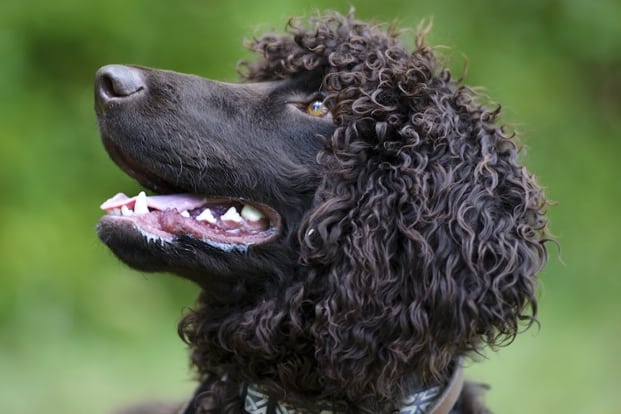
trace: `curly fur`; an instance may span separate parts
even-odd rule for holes
[[[202,289],[197,306],[180,321],[179,334],[188,342],[202,384],[193,400],[199,413],[241,412],[240,384],[250,384],[300,412],[318,413],[318,401],[331,404],[337,413],[392,413],[413,389],[446,381],[461,358],[509,343],[524,328],[537,322],[536,277],[547,260],[546,200],[534,177],[520,164],[518,139],[501,125],[499,107],[490,108],[476,92],[452,77],[425,39],[426,28],[419,30],[412,53],[401,46],[396,28],[358,22],[352,17],[329,12],[304,24],[292,19],[284,35],[268,34],[249,43],[259,59],[241,64],[244,85],[227,84],[184,74],[135,66],[107,65],[96,74],[96,111],[104,147],[121,168],[149,189],[159,193],[200,193],[208,206],[228,209],[226,202],[264,207],[266,230],[229,232],[217,226],[207,226],[171,207],[132,215],[111,213],[98,222],[98,235],[124,262],[141,271],[166,271],[194,280]],[[479,399],[484,387],[468,383],[454,409],[454,413],[486,413]],[[331,115],[320,118],[301,109],[322,98]]]
[[[412,385],[445,380],[450,364],[459,356],[480,352],[486,346],[496,347],[510,342],[523,326],[536,322],[536,274],[547,260],[546,199],[534,178],[518,161],[519,147],[515,137],[499,124],[500,107],[488,109],[476,92],[452,77],[425,40],[425,31],[419,32],[413,53],[400,46],[396,29],[356,21],[352,16],[329,14],[311,19],[308,26],[292,19],[285,35],[268,34],[251,42],[250,47],[260,56],[256,62],[242,64],[243,76],[247,81],[266,81],[290,78],[306,71],[322,75],[322,90],[336,126],[318,157],[322,170],[310,209],[291,231],[289,242],[298,257],[281,258],[284,264],[274,267],[273,282],[251,301],[222,307],[203,293],[196,308],[182,319],[179,332],[191,346],[193,362],[203,379],[213,382],[204,400],[218,412],[239,412],[239,382],[255,383],[275,397],[310,411],[316,399],[338,401],[336,408],[353,413],[391,412]],[[239,284],[239,297],[247,297],[249,286]]]

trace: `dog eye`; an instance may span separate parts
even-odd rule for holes
[[[327,107],[322,101],[318,100],[313,101],[307,105],[306,109],[306,113],[312,116],[319,117],[323,117],[327,115],[329,111]]]

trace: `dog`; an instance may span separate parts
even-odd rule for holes
[[[305,21],[291,20],[284,35],[269,33],[252,41],[250,48],[258,55],[255,61],[241,63],[241,83],[225,83],[194,76],[136,66],[108,65],[97,71],[95,84],[96,112],[103,145],[116,164],[153,194],[129,196],[119,193],[102,204],[107,213],[96,226],[99,237],[124,263],[140,271],[165,271],[194,281],[201,291],[196,306],[180,322],[179,333],[189,346],[201,386],[179,413],[480,413],[488,412],[480,398],[484,386],[462,381],[462,359],[511,341],[522,328],[536,323],[536,276],[547,260],[548,231],[545,193],[518,159],[520,147],[516,137],[499,122],[500,107],[489,107],[473,89],[454,78],[425,39],[426,29],[418,30],[414,51],[401,46],[398,29],[356,20],[353,15],[328,12]]]

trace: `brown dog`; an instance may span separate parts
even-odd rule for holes
[[[156,195],[116,196],[102,205],[109,213],[98,224],[99,237],[127,264],[142,271],[167,271],[195,281],[202,290],[197,307],[181,321],[180,332],[190,346],[202,384],[184,413],[228,412],[448,413],[461,389],[460,360],[468,354],[512,340],[522,322],[533,323],[536,311],[536,275],[547,259],[544,193],[518,160],[518,145],[498,122],[499,109],[487,109],[472,90],[451,77],[419,33],[414,52],[401,47],[395,32],[330,12],[305,26],[292,21],[286,35],[269,34],[252,43],[259,60],[245,64],[244,83],[227,84],[188,75],[131,66],[108,65],[96,73],[96,107],[103,143],[114,162]],[[477,386],[467,384],[453,412],[469,413],[486,411],[476,400]]]

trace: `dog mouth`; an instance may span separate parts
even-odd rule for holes
[[[122,149],[103,136],[104,145],[111,157],[121,169],[148,189],[156,193],[148,196],[144,191],[133,197],[118,193],[101,204],[100,208],[107,213],[100,221],[123,230],[133,229],[149,242],[171,243],[181,236],[191,237],[223,251],[239,250],[244,252],[249,246],[268,243],[278,236],[281,225],[281,217],[277,211],[265,204],[240,198],[220,196],[209,196],[184,192],[184,189],[173,186],[164,178],[151,172],[126,154]]]
[[[149,241],[154,240],[169,242],[180,236],[189,236],[223,250],[242,249],[248,246],[267,242],[277,235],[281,217],[270,206],[241,199],[235,199],[223,197],[207,197],[195,194],[172,194],[147,196],[145,192],[140,192],[137,196],[129,197],[123,193],[119,193],[107,200],[99,207],[108,213],[102,220],[111,221],[115,224],[133,226]]]

